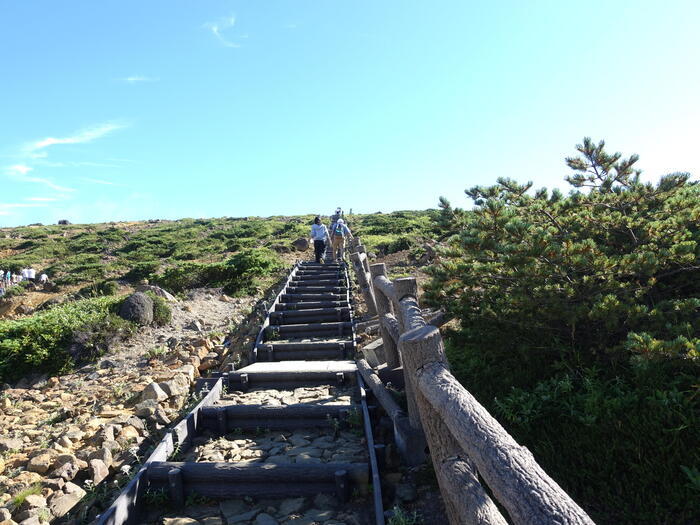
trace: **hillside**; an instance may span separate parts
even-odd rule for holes
[[[700,186],[684,174],[668,175],[655,184],[640,182],[631,159],[605,153],[604,145],[587,140],[577,147],[581,157],[566,159],[573,172],[569,196],[500,178],[495,186],[470,188],[466,193],[475,206],[469,210],[454,208],[444,198],[436,210],[346,216],[354,235],[361,237],[371,261],[387,263],[390,277],[417,275],[424,304],[441,308],[454,319],[443,330],[453,374],[521,444],[530,449],[541,466],[599,523],[691,523],[700,511],[697,495],[700,488],[698,365],[700,342],[698,271],[700,255]],[[263,300],[270,297],[293,261],[312,258],[312,250],[303,246],[313,217],[230,218],[59,226],[33,226],[0,230],[0,269],[16,271],[28,265],[50,276],[51,285],[17,290],[0,302],[0,375],[17,388],[4,388],[5,424],[32,426],[49,412],[32,414],[34,421],[22,423],[22,407],[44,395],[40,389],[74,388],[76,373],[98,384],[104,374],[101,356],[131,355],[124,371],[142,370],[143,379],[128,378],[145,388],[154,374],[164,381],[190,363],[199,373],[246,357],[226,348],[250,348]],[[160,301],[161,323],[141,329],[115,315],[125,296],[138,289],[175,294],[171,301]],[[13,470],[0,481],[14,497],[38,481],[23,471],[28,458],[8,449],[3,452]],[[105,407],[127,410],[129,401],[102,391],[92,397],[92,416]],[[161,416],[169,421],[187,404],[181,396]],[[26,437],[47,434],[32,427]],[[209,310],[216,311],[214,324],[206,319]],[[76,393],[55,390],[51,396]]]
[[[203,284],[230,284],[229,291],[236,293],[236,285],[231,283],[233,273],[216,265],[239,255],[238,264],[247,264],[242,258],[249,256],[276,261],[292,260],[302,255],[294,253],[293,240],[308,237],[309,226],[313,216],[290,217],[198,219],[57,226],[32,226],[0,229],[0,269],[18,272],[25,267],[34,267],[38,274],[46,272],[54,286],[42,291],[15,289],[12,295],[23,296],[21,301],[6,302],[0,306],[0,315],[4,317],[24,314],[48,301],[78,295],[85,296],[102,295],[106,282],[117,281],[121,284],[136,283],[144,279],[160,284],[174,293]],[[423,240],[432,237],[435,227],[435,211],[347,216],[354,233],[362,236],[366,245],[380,255],[412,248],[420,249]],[[20,304],[26,307],[17,311]]]
[[[5,321],[0,321],[0,371],[4,385],[0,398],[0,421],[8,431],[0,441],[0,512],[4,504],[17,523],[26,518],[54,519],[70,509],[84,521],[94,515],[128,477],[140,458],[156,441],[165,425],[178,419],[197,399],[189,394],[193,379],[228,362],[241,362],[256,335],[263,305],[294,261],[311,257],[313,250],[299,250],[293,241],[306,237],[312,216],[168,221],[58,226],[34,226],[2,230],[3,257],[0,267],[16,272],[27,265],[50,275],[50,285],[11,286],[11,297],[0,300]],[[401,273],[411,258],[409,246],[418,257],[423,242],[433,234],[435,211],[351,216],[349,226],[370,241],[377,255],[390,254]],[[150,327],[125,321],[115,314],[126,297],[139,288],[165,297],[152,296],[160,315]],[[156,381],[170,393],[155,409],[148,405],[148,391]],[[44,489],[55,476],[63,477],[74,490]],[[102,480],[109,470],[114,474],[114,485],[107,486]]]

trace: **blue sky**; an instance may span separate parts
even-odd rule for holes
[[[640,166],[649,180],[672,171],[700,172],[697,141],[700,136],[700,1],[497,2],[384,0],[325,1],[123,0],[0,0],[0,226],[67,219],[77,222],[166,218],[328,213],[338,205],[362,212],[433,208],[442,194],[461,207],[468,205],[463,189],[507,176],[542,186],[564,186],[564,159],[585,136],[606,140],[612,150],[641,154]]]

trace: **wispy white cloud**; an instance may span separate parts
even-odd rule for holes
[[[28,208],[45,207],[47,206],[47,204],[35,203],[0,203],[0,209]]]
[[[0,216],[5,216],[12,215],[12,210],[20,208],[33,208],[46,207],[48,204],[36,203],[0,203]]]
[[[5,174],[19,181],[33,183],[41,184],[53,190],[64,192],[72,192],[76,189],[66,187],[59,185],[48,179],[40,177],[31,176],[27,175],[33,170],[33,168],[23,164],[18,164],[16,165],[5,167]]]
[[[42,171],[49,168],[66,167],[116,168],[121,166],[117,163],[130,162],[123,159],[111,159],[111,163],[86,161],[77,161],[55,162],[47,160],[48,154],[46,150],[51,146],[66,144],[79,144],[91,142],[120,129],[127,128],[128,124],[112,121],[81,129],[70,135],[61,137],[48,137],[25,144],[9,157],[14,159],[15,164],[0,166],[0,173],[19,182],[38,184],[59,194],[55,198],[43,197],[30,198],[31,203],[25,203],[23,207],[30,207],[45,206],[45,203],[68,198],[66,194],[76,192],[75,188],[64,186],[45,176],[41,172],[37,177],[37,170]],[[94,179],[90,182],[105,184],[111,184],[101,179]],[[8,204],[4,209],[0,205],[0,210],[5,210],[0,215],[7,215]]]
[[[72,192],[76,191],[75,189],[59,185],[48,179],[39,177],[24,177],[22,180],[29,182],[41,184],[51,189],[62,192]]]
[[[59,162],[45,161],[39,160],[35,164],[45,167],[58,168],[71,167],[69,168],[82,167],[89,167],[112,168],[116,168],[123,167],[119,164],[113,163],[109,163],[86,161],[79,161]]]
[[[17,164],[12,166],[7,167],[6,170],[8,174],[18,176],[24,176],[34,169],[24,164]]]
[[[223,46],[234,48],[239,48],[240,44],[233,42],[230,38],[223,35],[222,33],[234,27],[236,22],[235,16],[231,14],[231,16],[223,18],[216,22],[205,23],[204,27],[212,32],[212,33],[220,42]]]
[[[90,182],[96,184],[115,186],[123,186],[123,185],[113,182],[101,179],[85,177],[81,178],[81,180],[88,182]]]
[[[122,78],[120,80],[129,84],[144,83],[158,82],[160,79],[156,77],[151,77],[136,75]]]
[[[106,135],[114,131],[127,127],[125,124],[108,122],[81,130],[69,136],[61,138],[48,137],[27,145],[25,149],[27,153],[31,154],[38,150],[54,145],[63,144],[74,144],[90,142]]]

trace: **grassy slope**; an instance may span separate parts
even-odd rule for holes
[[[63,299],[68,302],[17,320],[0,321],[0,381],[15,380],[29,373],[60,373],[83,361],[92,359],[107,349],[112,341],[131,330],[115,315],[120,298],[90,299],[94,297],[125,295],[133,289],[127,285],[146,279],[175,293],[202,286],[221,286],[226,294],[251,295],[270,284],[291,259],[309,257],[311,253],[291,253],[293,240],[308,236],[312,215],[299,217],[233,218],[59,226],[31,226],[0,230],[0,269],[16,271],[27,265],[46,273],[57,286],[58,292],[28,291],[18,286],[11,289],[16,298],[0,300],[0,312],[22,305],[34,308],[49,300]],[[347,217],[356,234],[367,234],[371,249],[383,253],[421,245],[421,239],[430,236],[434,225],[433,212],[399,212],[386,215],[379,214]],[[77,340],[82,341],[79,352],[75,352]]]
[[[60,226],[29,226],[0,230],[0,269],[17,271],[24,266],[32,266],[41,272],[45,271],[59,286],[86,285],[109,279],[137,280],[185,262],[213,263],[222,261],[247,248],[288,248],[294,239],[308,236],[312,215],[291,217],[196,219],[184,219],[176,221],[116,223]],[[418,244],[415,238],[432,236],[434,224],[431,218],[435,212],[417,212],[411,211],[388,214],[352,215],[347,218],[352,229],[363,238],[369,249],[384,252],[408,248]]]

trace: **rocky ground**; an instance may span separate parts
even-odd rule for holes
[[[171,302],[174,317],[170,326],[142,328],[133,338],[96,363],[61,377],[33,377],[0,391],[0,525],[34,525],[47,522],[87,523],[108,504],[144,459],[167,425],[179,419],[198,400],[190,394],[193,382],[200,375],[238,358],[235,350],[255,336],[258,324],[242,325],[231,345],[223,346],[224,336],[240,324],[253,308],[257,298],[231,299],[217,290],[195,290],[184,300]],[[330,496],[320,495],[314,498],[292,498],[281,500],[238,499],[224,502],[190,501],[186,513],[157,511],[147,521],[169,525],[238,523],[259,525],[294,524],[358,525],[372,522],[365,496],[342,505]],[[324,429],[279,432],[233,433],[218,439],[202,435],[188,453],[194,458],[219,461],[284,462],[360,461],[365,461],[365,448],[357,431]],[[435,479],[429,466],[413,469],[396,468],[385,474],[385,506],[395,506],[416,524],[446,521]],[[280,405],[308,402],[336,404],[352,404],[350,392],[333,386],[290,390],[271,390],[228,393],[221,402]],[[412,266],[400,254],[386,259],[390,273],[409,272]],[[163,494],[149,494],[154,508],[163,509]],[[368,330],[363,339],[372,339]]]
[[[335,497],[324,494],[319,494],[313,498],[262,499],[249,497],[223,501],[217,504],[212,503],[189,506],[186,513],[170,512],[164,515],[151,516],[146,523],[154,525],[319,525],[369,525],[372,521],[365,498],[361,497],[346,504],[340,504]]]
[[[136,336],[95,363],[70,374],[59,377],[25,379],[12,388],[5,388],[0,395],[0,424],[3,430],[0,440],[0,525],[32,525],[65,517],[82,499],[85,517],[97,512],[84,503],[107,493],[112,479],[121,485],[138,465],[165,426],[179,418],[195,400],[190,394],[192,384],[199,375],[231,358],[231,346],[223,346],[224,335],[243,320],[253,307],[256,298],[233,299],[216,290],[196,290],[185,300],[171,302],[173,317],[171,326],[142,328]]]

